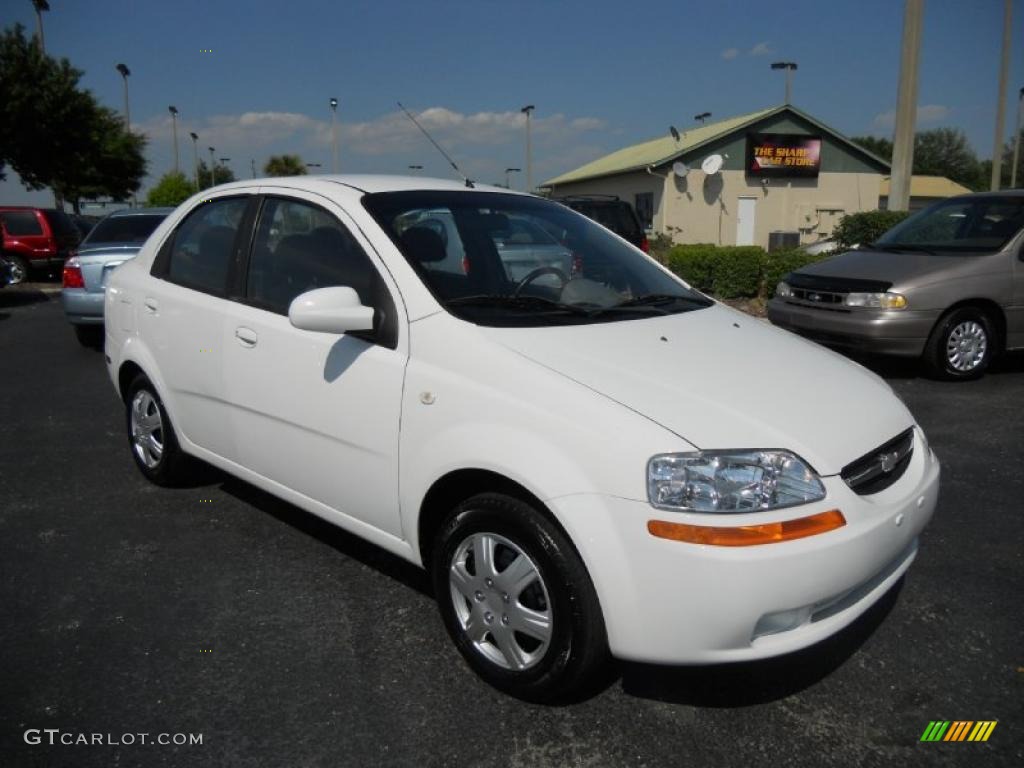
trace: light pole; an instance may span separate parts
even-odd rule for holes
[[[788,105],[792,103],[792,73],[799,68],[796,62],[780,62],[771,63],[771,69],[776,70],[786,70],[785,100],[785,104]]]
[[[124,89],[124,118],[126,131],[130,133],[130,115],[129,106],[128,83],[128,78],[131,73],[129,68],[124,63],[118,63],[115,68],[121,75],[123,79]]]
[[[172,105],[168,107],[168,109],[172,118],[172,126],[174,155],[174,171],[177,175],[180,171],[177,132],[177,121],[178,109]]]
[[[210,156],[210,180],[211,182],[210,187],[215,186],[216,183],[215,178],[215,161],[214,156],[215,148],[211,146],[208,149]]]
[[[414,173],[414,174],[418,172],[423,170],[423,166],[419,164],[408,164],[408,169]]]
[[[535,106],[531,104],[523,107],[520,111],[526,115],[526,191],[529,192],[533,189],[532,176],[532,158],[531,135],[531,113],[535,110]]]
[[[893,211],[905,211],[909,209],[910,189],[912,176],[917,106],[919,55],[922,31],[923,9],[924,0],[906,0],[901,47],[901,57],[897,93],[897,101],[894,128],[890,188],[887,209]]]
[[[305,166],[310,169],[314,168],[318,169],[322,167],[322,164],[318,163],[306,163]]]
[[[199,166],[197,146],[198,135],[194,132],[190,132],[190,136],[193,142],[194,164],[194,170],[196,191],[199,191],[200,187],[199,178]]]
[[[505,171],[506,188],[510,190],[510,173],[515,172],[521,172],[521,168],[506,168]]]
[[[47,0],[32,0],[36,12],[37,20],[37,39],[41,53],[45,54],[44,36],[43,31],[42,12],[47,12],[51,9]]]
[[[329,103],[332,113],[332,173],[338,173],[338,150],[337,113],[338,99],[334,97],[330,97]]]
[[[1005,0],[1004,9],[1003,35],[1001,61],[997,102],[996,118],[990,190],[995,192],[1001,188],[1001,167],[1003,150],[1005,98],[1009,71],[1011,36],[1012,4],[1011,0]]]
[[[250,162],[251,168],[252,178],[256,179],[256,170],[255,159],[251,158]]]
[[[222,166],[228,171],[230,171],[228,164],[230,162],[230,158],[226,157],[221,157],[219,159]]]
[[[701,125],[705,124],[706,119],[713,114],[709,112],[704,112],[694,116],[694,121],[700,121]]]
[[[1024,87],[1022,87],[1019,92],[1016,132],[1014,144],[1013,163],[1011,173],[1011,188],[1016,188],[1017,174],[1022,129],[1021,122],[1021,106],[1024,101]]]

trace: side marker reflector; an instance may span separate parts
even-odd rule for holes
[[[650,534],[656,537],[683,542],[719,546],[750,546],[783,542],[820,534],[842,527],[847,523],[840,510],[834,509],[810,516],[780,522],[749,526],[701,526],[657,520],[648,521],[647,527]]]

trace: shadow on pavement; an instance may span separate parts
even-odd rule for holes
[[[732,708],[768,703],[797,693],[817,683],[843,664],[874,632],[893,608],[903,585],[902,578],[895,586],[864,614],[839,633],[807,649],[775,658],[758,661],[695,667],[679,667],[621,662],[620,667],[623,691],[631,696],[699,707]]]
[[[27,287],[9,287],[0,289],[0,309],[9,308],[50,301],[50,296],[38,289]]]
[[[328,545],[340,553],[380,572],[398,582],[428,597],[434,597],[427,573],[421,568],[355,536],[320,518],[236,478],[225,475],[221,489],[235,498]]]
[[[929,374],[923,363],[919,359],[846,352],[846,356],[886,379],[913,379],[917,378],[944,381]],[[1024,354],[1017,352],[1003,354],[993,361],[985,375],[994,375],[1024,372]]]

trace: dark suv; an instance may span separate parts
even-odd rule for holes
[[[581,195],[577,196],[556,197],[552,199],[584,215],[605,227],[645,252],[649,250],[648,242],[639,218],[634,209],[629,203],[611,195]]]
[[[0,232],[2,236],[2,254],[12,265],[12,283],[19,283],[28,279],[32,271],[61,268],[65,260],[81,240],[81,235],[72,218],[60,210],[29,207],[0,206]]]

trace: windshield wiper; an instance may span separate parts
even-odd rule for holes
[[[528,310],[539,310],[567,312],[583,316],[587,316],[591,313],[582,307],[565,304],[541,297],[533,296],[516,296],[496,294],[477,294],[450,299],[445,303],[449,306],[471,305],[476,306],[489,306],[513,309]]]
[[[925,246],[907,243],[883,243],[876,242],[869,243],[867,247],[878,250],[893,252],[921,252],[936,255],[934,250]]]

